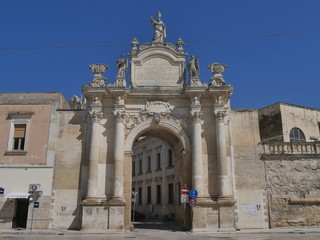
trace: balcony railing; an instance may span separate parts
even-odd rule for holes
[[[290,155],[295,154],[320,154],[320,142],[308,142],[304,143],[294,142],[270,142],[266,143],[260,143],[261,148],[262,146],[261,153],[262,154],[286,154]]]

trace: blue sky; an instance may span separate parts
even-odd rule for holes
[[[116,71],[115,63],[122,52],[126,54],[131,50],[130,41],[136,36],[140,43],[152,41],[153,29],[149,20],[159,10],[162,14],[162,19],[167,25],[167,42],[175,43],[180,36],[184,41],[253,36],[320,30],[320,0],[223,0],[173,1],[127,0],[117,1],[95,0],[0,0],[0,92],[62,92],[68,100],[74,95],[81,95],[81,87],[92,80],[92,74],[88,66],[93,63],[104,63],[110,66],[105,75],[109,82],[114,82]],[[233,84],[235,89],[231,102],[232,108],[260,108],[281,101],[310,107],[319,108],[320,32],[286,36],[199,42],[186,42],[184,48],[188,53],[199,57],[200,67],[200,79],[207,83],[212,75],[206,65],[215,62],[225,63],[229,66],[224,75],[227,82]],[[119,44],[120,46],[87,48],[59,48],[24,50],[11,50],[3,48],[19,48],[30,47],[100,45]]]

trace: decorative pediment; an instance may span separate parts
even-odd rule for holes
[[[131,88],[148,87],[182,87],[185,82],[185,54],[177,50],[174,45],[166,43],[168,44],[145,44],[141,45],[139,50],[136,51],[137,54],[131,55]]]

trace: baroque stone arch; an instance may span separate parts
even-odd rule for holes
[[[167,131],[171,133],[177,137],[181,142],[183,149],[184,153],[186,154],[190,153],[191,146],[190,143],[189,139],[187,135],[183,129],[175,123],[167,119],[161,120],[158,124],[154,124],[153,120],[152,119],[148,119],[138,125],[131,130],[127,137],[125,142],[124,149],[125,152],[129,152],[132,150],[132,146],[135,139],[140,135],[152,129],[159,129]]]
[[[136,126],[128,133],[124,146],[124,172],[125,170],[124,179],[124,197],[126,202],[131,202],[131,192],[132,186],[131,168],[133,160],[132,157],[134,141],[141,136],[149,136],[158,138],[168,143],[168,145],[174,149],[173,152],[180,163],[175,166],[175,172],[177,167],[179,170],[175,174],[177,179],[175,186],[179,186],[179,188],[186,185],[191,186],[192,182],[192,168],[191,145],[188,135],[186,133],[179,124],[169,119],[161,119],[159,123],[155,123],[154,119],[150,118],[145,120]],[[191,226],[191,212],[190,208],[184,209],[182,205],[175,207],[177,215],[175,221],[189,227]],[[131,220],[131,204],[126,204],[124,211],[124,226],[130,226]],[[157,179],[156,177],[153,181]]]

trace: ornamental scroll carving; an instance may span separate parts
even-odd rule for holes
[[[181,116],[173,116],[171,111],[175,108],[168,103],[169,102],[159,101],[151,101],[146,103],[145,107],[140,110],[140,112],[126,112],[125,116],[124,117],[125,133],[126,137],[134,127],[145,121],[150,121],[150,120],[154,122],[154,124],[159,124],[161,120],[168,120],[182,128],[188,129],[189,123],[187,123],[185,119]]]

